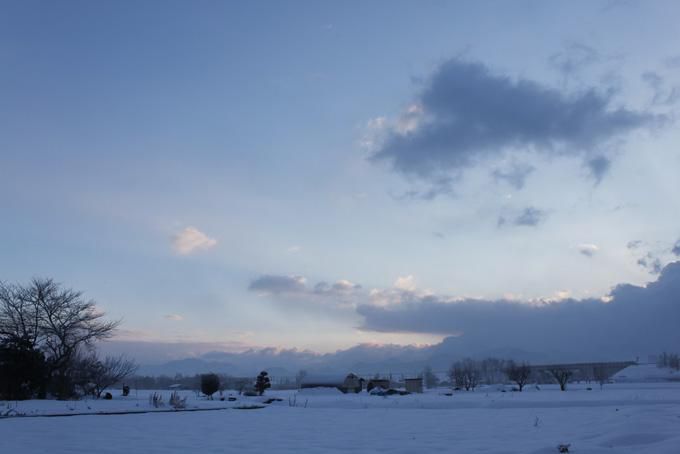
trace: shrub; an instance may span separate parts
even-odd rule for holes
[[[213,373],[201,375],[201,392],[207,396],[211,399],[213,394],[219,390],[220,384],[220,380],[218,376]]]
[[[28,343],[19,341],[20,342],[8,342],[0,344],[0,400],[20,400],[29,399],[37,395],[43,398],[47,384],[47,365],[43,354]]]
[[[155,408],[164,407],[163,396],[155,392],[153,394],[149,396],[149,404]]]
[[[171,395],[169,401],[170,406],[177,410],[184,409],[186,408],[186,405],[187,397],[182,398],[177,391],[174,391]]]
[[[255,389],[260,396],[264,394],[265,390],[271,387],[270,379],[266,371],[262,371],[256,379],[255,385]]]

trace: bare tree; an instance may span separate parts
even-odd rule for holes
[[[505,379],[505,370],[509,361],[495,358],[487,358],[479,362],[480,381],[490,385],[499,383]]]
[[[466,390],[473,390],[478,386],[479,382],[480,375],[479,366],[477,362],[473,360],[468,358],[463,361],[463,367],[465,375],[466,383]]]
[[[549,372],[558,383],[561,391],[566,391],[566,386],[569,380],[573,373],[571,370],[559,368],[551,369],[550,368]]]
[[[99,398],[104,390],[122,381],[136,372],[138,365],[133,361],[122,355],[118,356],[106,356],[103,361],[98,359],[95,354],[90,359],[85,375],[91,384],[92,392],[95,397]]]
[[[0,340],[9,343],[21,343],[31,348],[35,348],[37,344],[40,331],[39,317],[37,308],[34,302],[27,299],[25,289],[17,285],[11,285],[0,282]]]
[[[473,390],[478,386],[480,377],[479,364],[475,361],[469,358],[460,361],[453,364],[449,372],[452,381],[457,388],[465,388],[466,391]]]
[[[94,301],[84,299],[81,292],[62,287],[51,279],[34,279],[26,286],[0,284],[0,339],[2,343],[11,342],[15,343],[20,342],[25,348],[39,351],[44,354],[47,366],[47,381],[51,390],[58,398],[68,398],[74,394],[75,379],[82,373],[75,368],[82,358],[78,355],[86,355],[92,351],[94,342],[110,337],[120,322],[105,320],[102,312],[97,309]]]
[[[453,364],[449,371],[449,375],[451,382],[455,388],[464,388],[466,383],[465,380],[465,373],[460,362],[458,362]]]
[[[48,357],[55,393],[60,397],[67,397],[72,393],[71,384],[68,379],[74,361],[79,350],[91,350],[93,342],[110,337],[119,323],[118,321],[105,321],[103,312],[98,311],[94,301],[83,299],[82,293],[71,289],[63,289],[51,279],[34,279],[25,291],[25,298],[36,306],[39,323],[40,342]]]
[[[604,386],[609,378],[609,374],[605,366],[597,366],[593,368],[593,377],[599,384],[601,389]]]
[[[521,393],[525,385],[528,381],[531,375],[531,366],[527,363],[518,364],[511,360],[505,370],[509,379],[517,384]]]

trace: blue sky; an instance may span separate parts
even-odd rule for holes
[[[302,2],[4,2],[0,7],[0,188],[0,279],[13,282],[45,275],[84,291],[112,316],[125,319],[121,339],[205,344],[207,348],[241,349],[252,346],[294,347],[326,352],[364,342],[431,343],[442,337],[421,329],[370,330],[358,306],[393,307],[408,295],[522,301],[603,298],[619,283],[643,284],[655,280],[661,268],[676,258],[672,250],[680,235],[679,134],[674,120],[680,93],[680,53],[677,48],[678,2]]]

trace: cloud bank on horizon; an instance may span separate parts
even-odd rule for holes
[[[250,348],[242,344],[234,351],[218,343],[206,343],[110,342],[103,348],[114,353],[134,349],[144,364],[143,374],[192,373],[211,370],[229,373],[253,373],[265,364],[279,373],[292,375],[300,369],[330,372],[381,370],[416,370],[428,364],[437,368],[447,368],[452,359],[467,357],[503,356],[536,362],[558,361],[633,360],[637,357],[644,361],[649,353],[671,351],[680,341],[677,322],[680,318],[680,262],[672,262],[665,267],[657,279],[645,286],[622,284],[616,286],[605,299],[569,299],[522,302],[510,300],[489,300],[448,298],[417,290],[400,278],[392,289],[374,289],[362,295],[355,294],[352,307],[362,318],[360,329],[368,331],[435,333],[444,336],[443,342],[425,346],[362,344],[332,353],[320,354],[313,351],[282,348]],[[318,303],[328,304],[327,296],[301,286],[282,288],[271,275],[265,280],[258,279],[252,283],[282,304],[291,304],[289,297],[308,297],[315,294]],[[347,304],[335,299],[335,304]]]
[[[328,304],[329,296],[332,303],[345,305],[350,304],[361,318],[360,330],[384,332],[424,333],[458,337],[468,346],[475,346],[473,351],[507,348],[520,351],[559,355],[573,358],[581,354],[585,357],[608,356],[626,358],[646,352],[669,350],[680,342],[680,331],[676,328],[680,316],[680,262],[672,262],[664,267],[657,280],[643,286],[620,284],[614,287],[608,295],[602,298],[575,299],[566,297],[533,301],[493,300],[440,296],[428,291],[420,291],[410,285],[403,285],[405,277],[398,279],[393,288],[364,291],[357,284],[337,285],[342,298],[336,293],[326,293],[298,284],[304,278],[266,275],[257,279],[250,286],[251,290],[263,291],[282,304],[292,304],[298,298],[311,298],[321,304]],[[593,245],[581,245],[590,255]],[[281,282],[290,282],[296,285],[282,285]]]

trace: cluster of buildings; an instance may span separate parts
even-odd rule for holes
[[[406,378],[401,382],[393,382],[388,378],[375,378],[365,379],[353,373],[350,373],[344,376],[340,375],[306,376],[301,380],[300,389],[319,388],[336,388],[344,393],[358,393],[364,390],[370,392],[377,388],[383,390],[387,390],[395,388],[401,388],[410,393],[423,393],[423,380],[421,377],[411,378]]]

